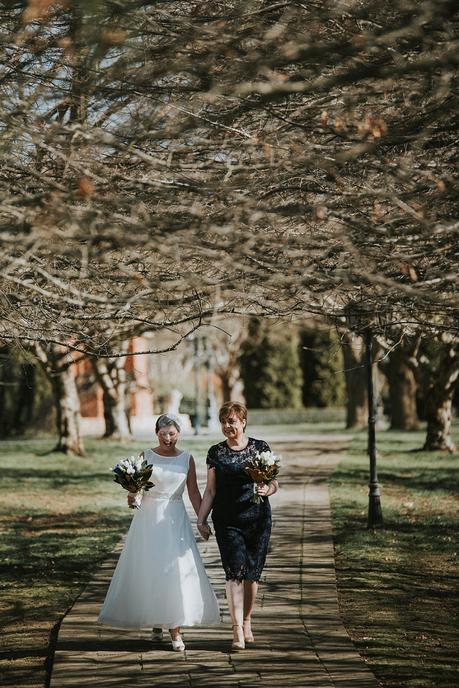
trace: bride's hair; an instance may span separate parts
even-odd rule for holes
[[[156,434],[162,428],[167,426],[174,425],[178,432],[182,431],[181,430],[180,423],[178,417],[174,414],[164,414],[160,416],[156,419],[155,430]]]

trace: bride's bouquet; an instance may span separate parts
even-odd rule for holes
[[[131,456],[120,461],[112,470],[115,475],[114,481],[121,485],[125,489],[134,495],[134,504],[129,508],[140,508],[140,506],[144,492],[150,489],[154,484],[150,479],[154,467],[146,461],[138,457]]]
[[[259,505],[263,500],[263,496],[256,494],[256,485],[263,483],[267,484],[276,478],[279,472],[279,466],[280,458],[270,451],[265,451],[261,452],[258,452],[246,463],[245,470],[254,482],[254,494],[251,501]]]

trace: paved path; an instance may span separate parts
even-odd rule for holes
[[[51,688],[102,686],[125,688],[150,687],[201,688],[295,688],[376,688],[380,685],[360,657],[341,623],[337,602],[327,478],[339,459],[337,452],[344,446],[345,439],[310,436],[291,441],[270,441],[273,448],[283,456],[282,488],[272,500],[274,522],[271,545],[253,624],[256,646],[239,653],[230,653],[231,629],[224,597],[224,583],[215,541],[201,542],[200,547],[207,570],[221,603],[224,624],[218,629],[187,629],[184,635],[187,647],[185,653],[173,653],[167,643],[153,645],[148,638],[148,632],[124,632],[98,628],[95,623],[121,546],[108,559],[62,622],[57,642]]]

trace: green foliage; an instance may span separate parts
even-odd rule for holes
[[[326,407],[341,406],[345,404],[345,385],[343,369],[344,368],[338,336],[333,329],[326,331],[319,329],[305,329],[300,332],[300,360],[303,373],[302,402],[307,407],[311,406]]]
[[[247,406],[251,408],[299,408],[301,404],[301,392],[302,378],[298,352],[298,337],[294,330],[277,330],[268,322],[253,318],[250,323],[248,330],[248,337],[242,345],[239,361],[241,375],[244,385],[244,390]]]

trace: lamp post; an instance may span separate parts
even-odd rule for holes
[[[377,469],[376,434],[375,430],[376,416],[373,374],[373,327],[377,324],[374,315],[363,309],[357,303],[350,303],[346,308],[346,318],[349,328],[364,336],[365,350],[365,365],[367,376],[368,420],[367,429],[368,443],[367,448],[369,459],[370,476],[369,481],[369,499],[367,528],[372,529],[383,527],[383,520]]]
[[[370,468],[369,493],[368,518],[367,527],[372,529],[383,526],[383,521],[377,470],[376,437],[375,427],[376,419],[376,414],[374,390],[373,375],[373,335],[370,325],[365,328],[365,360],[367,376],[368,404],[368,452]]]

